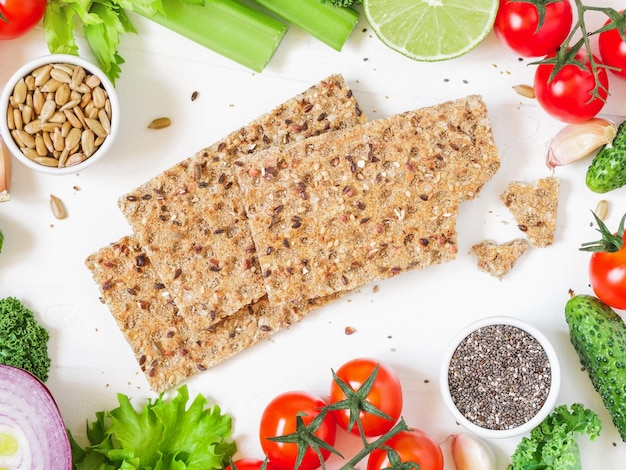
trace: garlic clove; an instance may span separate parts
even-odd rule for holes
[[[5,145],[1,138],[0,141],[0,202],[5,202],[10,200],[11,166],[11,159],[8,151],[5,147]]]
[[[590,155],[604,145],[611,144],[616,135],[617,131],[617,126],[612,122],[608,120],[600,118],[593,118],[586,122],[567,125],[563,128],[554,136],[549,145],[546,157],[546,163],[549,168],[568,164],[586,157]]]
[[[463,433],[458,433],[451,436],[452,440],[452,456],[457,470],[496,470],[496,458],[494,453],[487,443],[480,438]]]

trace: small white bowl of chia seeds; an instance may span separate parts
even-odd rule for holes
[[[0,134],[14,157],[29,168],[40,172],[57,175],[75,173],[98,161],[112,146],[118,132],[120,115],[118,98],[112,83],[98,66],[78,56],[62,54],[51,54],[34,59],[20,67],[9,79],[0,95]]]
[[[561,382],[560,366],[555,350],[545,335],[535,327],[516,318],[504,316],[493,316],[476,321],[463,328],[450,342],[442,363],[440,381],[441,394],[448,409],[460,425],[479,436],[486,438],[510,438],[530,432],[554,409]]]

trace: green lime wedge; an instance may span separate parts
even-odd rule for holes
[[[392,49],[414,60],[423,61],[440,61],[455,58],[467,53],[483,41],[492,29],[499,4],[499,0],[364,0],[364,12],[371,27],[382,42]]]

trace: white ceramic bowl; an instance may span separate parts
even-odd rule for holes
[[[109,150],[118,134],[120,121],[119,99],[113,85],[101,69],[92,63],[80,57],[62,54],[53,54],[40,57],[30,61],[18,69],[8,80],[0,96],[0,134],[10,152],[15,158],[28,167],[39,172],[56,175],[64,175],[78,172],[90,166],[102,158]],[[26,157],[12,136],[7,117],[10,98],[18,81],[40,67],[47,64],[68,64],[81,67],[89,74],[97,76],[100,80],[101,85],[107,93],[111,108],[110,131],[102,143],[93,154],[79,163],[69,166],[57,167],[47,166]]]
[[[467,430],[483,438],[509,438],[528,433],[535,427],[554,409],[560,387],[561,379],[560,366],[557,355],[552,345],[542,332],[528,323],[512,317],[502,316],[495,316],[482,319],[470,324],[457,333],[447,348],[441,367],[440,378],[440,389],[442,397],[449,411],[457,421],[461,425]],[[531,419],[516,427],[501,429],[496,429],[480,426],[463,415],[456,405],[450,390],[449,377],[449,367],[455,352],[461,343],[472,333],[484,327],[493,325],[507,325],[521,329],[536,339],[545,352],[549,362],[551,378],[549,390],[546,398],[541,408]]]

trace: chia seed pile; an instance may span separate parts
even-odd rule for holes
[[[522,329],[508,325],[501,324],[482,327],[473,332],[462,341],[454,352],[449,366],[448,379],[452,399],[461,414],[473,423],[486,429],[503,430],[515,428],[527,422],[534,417],[546,401],[551,382],[551,373],[549,360],[544,350],[537,340]]]

